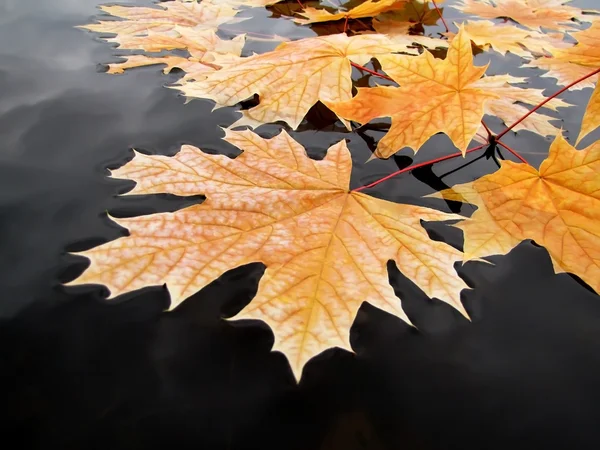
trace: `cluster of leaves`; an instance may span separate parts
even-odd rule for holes
[[[109,65],[109,74],[151,64],[165,64],[165,73],[176,67],[186,72],[175,87],[188,97],[214,100],[216,107],[233,106],[256,95],[260,100],[226,131],[225,139],[243,152],[233,159],[185,145],[175,157],[140,155],[111,175],[137,182],[132,194],[206,195],[206,202],[175,212],[115,220],[131,234],[82,253],[92,264],[75,283],[103,283],[116,295],[143,287],[167,283],[174,307],[230,269],[256,261],[267,266],[254,299],[237,317],[265,320],[275,333],[275,348],[286,355],[298,379],[307,360],[332,346],[350,349],[349,330],[363,300],[410,323],[388,281],[386,263],[393,259],[401,271],[429,296],[441,299],[468,317],[459,296],[466,286],[454,269],[454,263],[507,252],[524,239],[533,239],[548,249],[556,270],[574,273],[600,293],[600,142],[578,151],[567,142],[540,107],[556,110],[570,105],[554,96],[546,98],[540,90],[523,87],[526,80],[506,74],[485,76],[487,67],[473,65],[473,48],[515,54],[568,88],[592,87],[600,67],[600,23],[593,11],[583,11],[562,0],[463,0],[453,7],[481,19],[457,24],[458,33],[450,33],[437,4],[421,0],[371,0],[350,2],[346,9],[285,3],[285,9],[278,0],[175,0],[152,7],[103,6],[104,11],[114,17],[82,28],[116,35],[108,39],[123,49],[138,51],[122,62]],[[405,147],[417,151],[434,133],[445,133],[462,154],[492,145],[502,145],[521,159],[520,163],[504,161],[497,172],[437,194],[445,199],[468,202],[479,208],[470,219],[418,206],[388,202],[359,192],[384,180],[350,191],[351,157],[344,140],[330,147],[324,160],[314,161],[285,131],[268,140],[249,130],[235,131],[230,128],[282,121],[295,130],[318,101],[325,105],[352,131],[351,122],[365,124],[378,117],[391,117],[391,125],[373,155],[385,159]],[[341,32],[291,41],[275,36],[281,42],[273,51],[242,57],[246,34],[225,40],[216,33],[221,26],[245,20],[236,16],[244,9],[265,8],[315,30],[332,30],[316,26],[325,22],[339,23]],[[547,158],[537,171],[500,140],[509,131],[527,130],[546,136],[556,136]],[[429,238],[420,221],[462,220],[457,226],[464,231],[464,252]],[[577,143],[600,125],[600,88],[596,87],[588,104]],[[353,68],[395,83],[357,88],[353,83]],[[495,135],[482,120],[485,114],[500,118],[509,127]],[[448,32],[436,37],[426,36],[425,29],[441,21]],[[385,74],[365,67],[374,58]],[[473,140],[483,144],[466,150]]]

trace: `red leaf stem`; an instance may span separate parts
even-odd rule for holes
[[[432,0],[432,2],[445,28],[446,32],[449,32],[449,28],[443,16],[441,11],[437,5],[435,0]]]
[[[375,71],[369,69],[365,67],[351,61],[350,60],[350,64],[354,67],[358,69],[369,73],[376,76],[392,81],[394,81],[393,79],[385,75],[379,73]]]
[[[578,79],[559,90],[541,102],[495,137],[483,120],[481,122],[485,129],[491,141],[501,146],[510,152],[523,163],[528,164],[526,160],[513,149],[499,140],[502,137],[516,126],[551,100],[569,89],[573,86],[599,73],[600,73],[600,68],[599,68]],[[457,157],[462,155],[462,152],[457,152],[446,156],[426,161],[422,163],[416,164],[394,172],[369,184],[353,189],[353,192],[358,192],[375,186],[397,175],[425,166]],[[370,74],[393,81],[390,77],[383,75],[352,62],[351,65]],[[431,0],[447,31],[448,27],[435,1]],[[467,154],[481,149],[490,144],[486,143],[473,148],[466,151]]]
[[[485,129],[488,135],[488,140],[492,138],[494,136],[491,130],[490,129],[486,124],[482,118],[481,123]]]
[[[464,155],[462,152],[457,152],[452,154],[437,158],[413,165],[407,167],[399,170],[388,175],[369,184],[353,189],[352,192],[356,192],[361,191],[365,189],[373,187],[397,175],[422,167]],[[486,143],[473,148],[466,151],[466,153],[470,153],[481,149],[488,146],[488,143]]]
[[[580,82],[596,74],[600,73],[600,67],[592,72],[578,79],[556,92],[552,95],[537,105],[531,110],[511,125],[506,128],[506,129],[496,136],[496,139],[499,139],[532,114],[548,102]]]
[[[529,163],[520,155],[514,150],[504,143],[498,140],[497,139],[496,143],[502,146],[516,157],[522,162],[529,165]]]

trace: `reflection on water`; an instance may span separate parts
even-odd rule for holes
[[[169,314],[161,313],[168,301],[166,291],[159,288],[128,295],[120,301],[104,303],[102,287],[66,289],[59,285],[75,277],[85,266],[81,259],[67,254],[119,236],[124,232],[106,218],[106,211],[122,216],[177,209],[191,201],[166,196],[118,198],[131,184],[107,178],[106,168],[118,167],[131,158],[131,147],[155,154],[174,154],[183,142],[234,156],[235,149],[224,144],[219,128],[237,120],[236,107],[211,111],[212,103],[200,99],[186,105],[176,91],[163,88],[180,75],[163,76],[158,67],[142,68],[117,77],[104,74],[101,64],[117,60],[112,47],[73,26],[89,23],[98,12],[96,0],[4,0],[0,5],[0,227],[0,281],[3,288],[0,309],[0,369],[5,378],[2,406],[8,431],[20,439],[24,447],[61,446],[65,448],[160,448],[173,445],[194,448],[368,448],[507,449],[526,441],[531,448],[587,448],[597,442],[597,380],[600,369],[600,301],[568,275],[554,275],[546,251],[526,241],[506,257],[493,258],[496,265],[468,263],[459,272],[474,289],[463,296],[474,323],[469,323],[441,302],[429,300],[392,267],[390,277],[418,331],[367,305],[360,311],[351,335],[356,354],[330,350],[307,365],[301,385],[296,387],[283,355],[271,352],[272,334],[264,325],[222,321],[241,309],[254,293],[263,268],[257,264],[232,271]],[[350,134],[337,127],[325,111],[314,109],[306,126],[293,134],[317,158],[338,139],[347,138],[354,158],[353,186],[370,182],[410,162],[408,151],[386,161],[365,162],[380,131]],[[454,173],[458,160],[401,176],[378,186],[374,195],[396,201],[424,202],[418,198],[444,186],[471,180],[496,168],[492,159],[483,158]],[[298,37],[311,33],[263,12],[243,25],[248,29]],[[507,141],[537,163],[543,159],[549,142],[540,136],[524,133]],[[528,76],[538,72],[518,68],[519,58],[478,55],[477,65],[491,60],[491,72]],[[418,153],[417,161],[447,153],[449,142],[445,136],[436,136]],[[461,234],[438,224],[431,232],[459,246]],[[562,124],[575,133],[583,111],[575,107]],[[583,106],[590,91],[569,92],[564,99]],[[555,90],[553,79],[536,79],[531,86]],[[274,135],[281,127],[268,124],[260,132]],[[595,0],[575,3],[596,8]],[[129,4],[149,5],[140,0]]]

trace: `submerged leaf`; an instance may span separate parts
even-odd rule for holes
[[[444,12],[442,7],[439,12],[435,9],[430,7],[430,3],[426,1],[414,0],[406,0],[400,9],[396,9],[392,11],[379,15],[373,23],[375,30],[381,33],[388,33],[384,29],[392,30],[394,24],[401,27],[408,25],[412,26],[417,24],[434,26],[440,18],[440,14]]]
[[[410,323],[388,281],[387,262],[393,260],[401,271],[429,296],[440,298],[467,316],[460,300],[460,291],[466,286],[453,269],[454,262],[462,259],[462,253],[441,242],[431,240],[420,222],[456,219],[460,216],[411,205],[393,203],[348,190],[351,168],[350,154],[344,140],[332,146],[323,160],[317,161],[308,158],[303,147],[284,132],[271,139],[264,139],[250,131],[227,131],[226,140],[244,151],[237,159],[207,154],[197,148],[185,145],[175,157],[135,155],[134,159],[113,173],[114,177],[136,181],[132,194],[169,193],[182,196],[205,194],[206,202],[172,213],[114,220],[129,230],[130,235],[81,253],[91,260],[91,265],[74,284],[103,283],[116,295],[144,287],[166,283],[171,295],[173,308],[230,269],[254,262],[262,262],[266,267],[255,298],[234,318],[264,320],[275,334],[275,348],[286,355],[297,378],[308,360],[322,351],[335,346],[350,350],[349,331],[360,305],[365,301]]]

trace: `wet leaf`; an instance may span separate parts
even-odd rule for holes
[[[259,105],[243,112],[243,117],[231,126],[247,125],[254,126],[269,122],[284,121],[293,128],[297,128],[309,109],[318,101],[329,102],[350,100],[352,91],[351,68],[350,60],[363,65],[373,56],[378,56],[400,51],[417,54],[419,50],[411,47],[413,39],[408,35],[404,42],[389,39],[382,35],[364,35],[348,37],[344,33],[322,37],[309,38],[280,44],[275,50],[246,58],[209,75],[206,79],[196,83],[188,83],[180,88],[185,96],[212,99],[220,106],[229,106],[234,105],[256,94],[260,97]]]
[[[366,0],[359,5],[347,11],[342,11],[335,13],[331,13],[324,9],[320,9],[309,7],[297,13],[304,17],[294,19],[295,23],[308,24],[318,22],[334,21],[346,19],[355,19],[359,18],[372,17],[384,12],[399,8],[403,8],[405,4],[405,0]]]
[[[502,18],[509,18],[530,29],[541,31],[541,28],[563,31],[573,28],[570,23],[574,18],[583,21],[588,21],[590,16],[586,16],[581,9],[568,5],[571,0],[461,0],[458,4],[453,7],[467,14],[475,15],[485,19]]]
[[[583,31],[572,33],[573,37],[577,40],[577,44],[572,47],[564,49],[558,48],[552,50],[553,59],[570,66],[579,66],[586,75],[596,69],[600,68],[600,22],[594,22],[589,28]],[[600,90],[597,83],[590,99],[583,118],[581,130],[577,139],[577,143],[600,125]],[[595,81],[599,78],[596,76],[591,80]]]
[[[207,154],[197,148],[185,145],[175,157],[135,155],[134,159],[113,173],[113,177],[136,181],[132,194],[169,193],[184,196],[204,194],[207,201],[176,212],[114,220],[129,230],[130,235],[81,253],[91,260],[91,265],[74,284],[104,283],[114,295],[153,285],[166,284],[171,294],[173,308],[230,269],[254,262],[260,262],[267,266],[255,297],[235,318],[262,320],[270,326],[275,336],[274,348],[287,356],[298,380],[304,365],[310,358],[333,346],[350,350],[349,331],[360,305],[365,301],[410,323],[388,281],[387,262],[393,259],[401,271],[429,296],[438,298],[467,315],[460,301],[460,291],[466,286],[452,267],[462,257],[462,253],[441,242],[431,240],[420,221],[450,220],[461,217],[418,206],[393,203],[348,190],[351,167],[350,154],[344,141],[331,146],[323,160],[317,161],[308,158],[303,147],[284,132],[271,139],[264,139],[250,131],[228,131],[225,139],[244,152],[236,158]]]
[[[543,54],[550,49],[569,45],[547,35],[542,33],[530,30],[525,30],[516,26],[508,24],[496,24],[490,20],[467,21],[463,25],[473,42],[480,47],[491,47],[500,53],[505,54],[509,52],[524,58],[532,58],[532,53]]]
[[[505,254],[525,239],[531,239],[547,249],[552,259],[557,272],[570,272],[577,275],[594,289],[600,293],[600,178],[600,141],[583,150],[576,150],[559,134],[551,145],[548,157],[542,164],[539,171],[529,165],[503,161],[500,170],[470,183],[459,185],[435,195],[446,199],[467,202],[477,206],[477,210],[472,217],[464,220],[455,226],[463,230],[465,239],[464,252],[467,260],[495,254]]]
[[[364,124],[377,117],[391,117],[392,123],[389,131],[379,142],[375,156],[382,158],[388,158],[402,148],[409,147],[416,151],[433,135],[439,132],[445,132],[457,147],[464,152],[478,129],[483,115],[485,102],[498,97],[495,94],[474,86],[486,70],[486,66],[480,67],[474,66],[472,62],[471,42],[467,34],[462,30],[452,40],[445,60],[436,59],[427,51],[416,57],[400,55],[376,56],[385,72],[398,83],[401,87],[391,87],[359,88],[356,96],[348,101],[336,103],[326,102],[329,107],[341,117]]]
[[[220,25],[227,22],[238,22],[246,19],[232,19],[239,11],[225,3],[219,4],[210,1],[194,2],[187,2],[176,0],[160,3],[154,7],[138,7],[114,5],[110,6],[101,6],[100,9],[108,14],[125,20],[101,21],[97,24],[91,24],[80,27],[92,31],[104,33],[115,33],[121,35],[144,35],[151,31],[156,32],[165,32],[173,30],[177,26],[197,29],[206,29],[215,30]]]
[[[492,99],[485,104],[485,114],[499,117],[507,126],[516,122],[531,110],[522,104],[536,105],[546,100],[542,89],[524,88],[512,85],[526,83],[527,79],[508,75],[498,75],[481,78],[473,86],[498,94],[498,98]],[[560,131],[549,122],[557,118],[538,112],[534,112],[514,127],[513,131],[527,130],[545,136],[554,136]],[[553,98],[543,106],[555,112],[559,107],[564,108],[572,105],[558,98]],[[483,143],[477,136],[483,136],[488,135],[482,125],[475,138],[475,139]]]
[[[219,66],[215,62],[214,54],[227,54],[240,56],[246,38],[242,34],[231,40],[223,40],[216,35],[215,30],[221,23],[244,20],[232,18],[239,11],[227,5],[218,5],[208,2],[197,3],[193,2],[170,1],[161,3],[159,7],[152,8],[146,7],[103,6],[103,11],[126,20],[101,21],[97,24],[91,24],[80,27],[95,32],[117,34],[107,40],[118,44],[121,50],[138,50],[153,53],[175,50],[186,50],[190,55],[187,59],[177,55],[138,55],[128,56],[126,62],[109,65],[108,73],[121,73],[126,69],[157,64],[166,64],[165,73],[176,67],[192,74],[186,78],[200,79],[205,73],[216,70]]]

